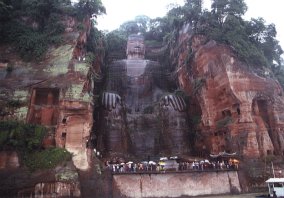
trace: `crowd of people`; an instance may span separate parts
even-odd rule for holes
[[[137,163],[130,161],[126,163],[122,162],[122,163],[107,161],[106,164],[107,168],[114,173],[141,172],[155,172],[176,171],[200,171],[209,170],[213,171],[222,170],[238,170],[239,166],[239,161],[234,159],[215,161],[204,160],[191,162],[189,161],[183,161],[175,159],[171,159],[169,160],[160,160],[159,162],[149,161],[145,161]]]

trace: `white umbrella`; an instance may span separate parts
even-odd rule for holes
[[[125,164],[132,164],[134,162],[130,161]]]
[[[149,161],[149,165],[150,164],[156,165],[156,162],[152,161]]]

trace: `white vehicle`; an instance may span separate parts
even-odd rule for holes
[[[284,178],[271,178],[266,181],[267,185],[268,183],[269,193],[270,197],[273,197],[273,193],[275,190],[275,194],[278,196],[276,197],[284,197]]]

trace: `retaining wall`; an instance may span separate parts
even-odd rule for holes
[[[196,172],[178,173],[174,173],[138,174],[117,174],[113,175],[113,188],[114,190],[113,197],[133,197],[137,198],[142,197],[175,197],[188,196],[209,195],[218,194],[237,193],[241,192],[241,190],[237,171],[219,171],[217,172]]]

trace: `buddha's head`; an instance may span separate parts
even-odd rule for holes
[[[144,37],[141,35],[135,34],[128,36],[127,49],[127,59],[144,59],[145,54]]]

